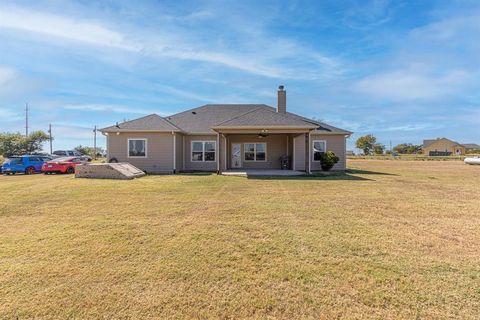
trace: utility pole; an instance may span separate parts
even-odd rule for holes
[[[97,153],[96,140],[97,127],[95,124],[94,128],[93,133],[94,131],[94,158],[96,161],[97,157]]]
[[[28,137],[28,103],[27,101],[25,108],[25,136]]]
[[[49,124],[49,131],[48,129],[49,136],[50,152],[50,154],[53,154],[52,141],[52,131],[51,124]]]

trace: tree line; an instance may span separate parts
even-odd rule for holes
[[[0,133],[0,155],[5,158],[17,155],[34,154],[42,153],[44,143],[50,140],[49,135],[43,131],[33,131],[28,136],[18,133]],[[85,155],[94,156],[103,156],[105,152],[104,149],[97,147],[96,150],[92,147],[79,145],[73,149]]]
[[[392,152],[386,149],[384,145],[380,143],[377,143],[377,138],[370,134],[358,138],[356,141],[356,147],[362,150],[365,155],[377,154],[378,155],[387,153],[387,154]],[[422,145],[416,145],[409,143],[404,143],[396,145],[391,151],[400,154],[418,154],[422,153]]]

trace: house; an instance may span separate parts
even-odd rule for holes
[[[445,138],[439,138],[435,139],[429,140],[424,140],[423,145],[423,154],[431,156],[442,156],[459,155],[463,155],[467,153],[472,150],[480,149],[479,145],[471,143],[467,144],[461,144],[455,141]]]
[[[479,144],[471,143],[467,143],[465,144],[461,144],[465,147],[466,153],[468,153],[473,151],[477,151],[480,150],[480,146]]]
[[[167,172],[214,171],[219,172],[236,169],[281,169],[283,163],[286,169],[310,172],[316,170],[320,170],[320,154],[326,151],[332,151],[341,159],[332,170],[346,170],[346,139],[352,132],[334,127],[325,123],[300,116],[287,111],[285,87],[280,86],[278,90],[278,102],[276,108],[261,104],[210,104],[165,117],[153,114],[137,119],[117,124],[100,130],[106,136],[108,161],[128,162],[145,171],[158,173]]]

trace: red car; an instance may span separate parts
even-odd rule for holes
[[[44,163],[42,167],[42,171],[44,174],[59,173],[64,173],[71,174],[75,172],[75,168],[77,164],[82,164],[86,162],[86,160],[79,157],[63,157],[61,158],[57,158],[50,161]]]

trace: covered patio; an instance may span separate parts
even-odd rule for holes
[[[285,171],[290,171],[294,176],[296,171],[308,171],[308,151],[307,147],[309,139],[309,130],[295,129],[285,130],[277,130],[269,128],[258,128],[260,129],[240,130],[219,130],[217,139],[219,148],[218,171],[223,172],[232,173],[236,175],[240,172],[258,175],[265,171],[265,175],[286,175]]]

